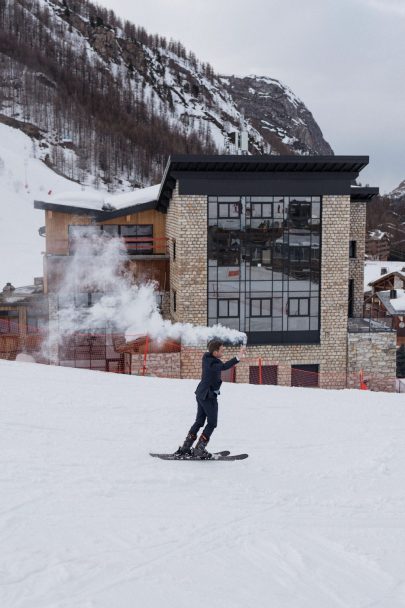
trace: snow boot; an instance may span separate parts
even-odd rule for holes
[[[189,432],[182,446],[181,445],[175,453],[175,455],[179,457],[179,458],[187,456],[190,456],[192,452],[191,449],[192,445],[196,439],[198,437],[194,434]]]
[[[207,451],[206,448],[207,445],[209,440],[203,433],[198,440],[196,447],[192,450],[192,454],[194,458],[204,459],[208,459],[212,458],[212,454]]]

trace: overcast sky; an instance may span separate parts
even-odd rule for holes
[[[380,186],[382,192],[390,191],[405,179],[405,0],[145,0],[141,3],[130,0],[98,0],[101,4],[113,9],[118,15],[146,28],[149,33],[156,33],[181,41],[188,50],[193,50],[201,61],[210,61],[217,73],[242,76],[250,74],[271,76],[287,84],[312,112],[324,135],[336,154],[365,154],[370,156],[370,165],[360,176],[363,183]]]

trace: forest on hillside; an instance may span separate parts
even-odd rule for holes
[[[192,53],[188,53],[180,43],[149,35],[144,29],[127,22],[122,23],[114,13],[88,2],[53,2],[51,9],[36,0],[0,0],[0,121],[14,120],[14,124],[34,136],[34,150],[54,169],[77,181],[85,182],[86,175],[93,174],[95,187],[101,180],[108,186],[115,188],[114,179],[119,176],[133,186],[159,182],[167,159],[171,153],[208,153],[216,151],[208,129],[190,130],[170,120],[171,108],[164,96],[160,97],[148,83],[153,76],[150,66],[152,49],[159,55],[158,49],[167,49],[178,57],[193,63],[210,79],[214,70],[207,64],[200,64]],[[165,70],[166,57],[161,59],[160,69]]]
[[[378,229],[387,233],[391,241],[390,254],[390,259],[395,260],[405,260],[405,200],[398,200],[392,197],[386,195],[384,196],[375,196],[367,205],[367,230],[369,231]]]

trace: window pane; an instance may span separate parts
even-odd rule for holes
[[[306,299],[300,299],[300,305],[299,309],[301,317],[302,316],[308,316],[309,314],[308,300]]]
[[[260,300],[258,299],[251,299],[251,304],[250,313],[252,317],[255,317],[260,316],[260,311],[261,309],[260,304]]]
[[[137,228],[137,235],[140,236],[153,236],[153,226],[151,225],[138,225]]]
[[[83,292],[85,293],[76,293],[74,298],[76,307],[88,307],[89,303],[89,297],[87,292]]]
[[[218,303],[218,316],[221,317],[227,317],[228,315],[228,300],[219,300]]]
[[[239,313],[238,308],[238,301],[236,300],[230,300],[229,303],[229,316],[232,317],[237,317]]]
[[[265,299],[263,300],[262,301],[262,316],[270,316],[271,314],[271,300],[269,299]]]
[[[210,202],[208,206],[209,213],[209,217],[212,218],[216,218],[217,216],[217,203],[212,203]]]
[[[229,217],[234,218],[238,218],[240,215],[241,208],[241,204],[238,202],[239,203],[234,203],[229,205]]]
[[[229,209],[228,204],[219,204],[219,217],[223,218],[227,218],[228,217]]]
[[[313,200],[312,205],[312,218],[320,218],[320,203],[318,202],[314,202]]]
[[[268,218],[272,217],[272,205],[267,203],[265,204],[263,204],[262,211],[262,217],[264,217]]]
[[[288,309],[288,314],[291,316],[298,315],[299,310],[298,305],[298,301],[299,300],[290,298],[289,300]]]
[[[211,318],[213,318],[217,316],[217,300],[215,299],[209,299],[208,304],[208,316]]]
[[[137,236],[138,232],[137,231],[138,226],[136,225],[124,225],[122,226],[121,227],[121,234],[123,237],[130,236],[132,237]]]
[[[103,225],[102,227],[103,233],[108,235],[112,237],[118,237],[119,235],[119,226],[117,225]]]

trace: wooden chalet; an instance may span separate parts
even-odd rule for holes
[[[36,361],[45,362],[41,349],[45,331],[48,323],[48,310],[47,301],[43,293],[42,279],[37,279],[33,286],[15,288],[8,282],[0,293],[0,359],[15,360],[18,355],[23,353],[35,356]]]
[[[369,284],[371,291],[366,294],[365,301],[366,314],[386,322],[390,323],[397,333],[397,346],[405,344],[405,300],[403,306],[401,305],[402,297],[405,292],[405,274],[399,271],[395,271],[384,275]]]
[[[85,193],[76,195],[62,195],[51,202],[35,201],[34,207],[45,211],[45,225],[41,230],[42,235],[46,237],[46,249],[44,259],[44,294],[52,301],[50,319],[55,315],[59,306],[58,295],[69,261],[75,252],[78,239],[84,236],[102,234],[114,237],[120,237],[125,244],[126,250],[123,256],[123,270],[128,271],[132,274],[134,283],[156,282],[162,312],[164,315],[169,292],[169,259],[166,234],[166,215],[156,209],[159,185],[120,195],[106,195],[102,193],[98,199],[93,196],[89,199]],[[128,354],[121,349],[122,337],[110,335],[107,331],[92,335],[88,334],[75,334],[63,340],[59,345],[56,357],[61,365],[111,371],[128,372]],[[94,302],[91,293],[81,294],[91,307]]]

